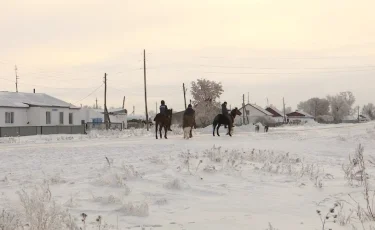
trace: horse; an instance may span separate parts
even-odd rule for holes
[[[215,136],[215,129],[217,126],[217,136],[221,136],[219,134],[219,129],[222,124],[227,125],[228,125],[228,133],[231,137],[232,135],[232,128],[229,124],[228,119],[225,115],[221,114],[219,114],[214,118],[213,125],[213,136]],[[242,115],[242,114],[238,109],[237,107],[230,112],[230,116],[232,120],[232,125],[234,121],[234,120],[237,114],[238,115]]]
[[[187,114],[183,116],[183,123],[184,139],[188,139],[193,137],[192,135],[192,131],[193,127],[196,127],[195,116],[195,114]]]
[[[171,125],[172,113],[172,109],[168,109],[166,112],[166,115],[158,114],[156,115],[154,119],[155,123],[156,139],[158,139],[158,126],[159,128],[160,137],[162,140],[162,129],[163,127],[165,131],[164,138],[167,139],[167,132]]]

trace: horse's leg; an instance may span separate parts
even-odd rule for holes
[[[156,121],[155,126],[156,139],[158,139],[158,124]]]
[[[161,134],[163,126],[164,125],[160,125],[159,129],[160,139],[162,139],[162,132]]]
[[[228,125],[229,129],[228,127],[228,133],[231,138],[232,136],[231,131],[232,133],[232,128],[230,124]]]
[[[217,127],[217,136],[220,136],[219,131],[219,129],[221,125],[221,123],[219,123]]]
[[[169,139],[167,137],[167,133],[168,129],[166,125],[164,128],[165,132],[165,136],[164,134],[165,139]]]
[[[192,136],[192,132],[193,126],[191,126],[190,129],[189,138],[190,138],[194,137]]]

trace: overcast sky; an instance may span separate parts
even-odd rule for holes
[[[92,105],[98,97],[99,104],[103,104],[103,89],[102,85],[104,73],[108,73],[108,106],[122,106],[122,97],[126,96],[126,106],[131,113],[134,104],[138,113],[144,112],[143,69],[143,48],[147,51],[148,108],[155,111],[155,103],[163,99],[175,110],[183,109],[182,82],[190,86],[190,82],[200,77],[222,82],[225,91],[221,98],[233,106],[241,106],[242,94],[250,94],[250,102],[265,106],[268,98],[269,103],[281,107],[284,96],[287,105],[295,109],[298,102],[315,96],[322,97],[342,91],[353,91],[360,105],[375,101],[375,25],[375,0],[184,0],[111,0],[105,1],[87,0],[0,0],[0,90],[14,91],[14,64],[18,66],[19,82],[19,92],[32,92],[33,87],[38,92],[43,92],[77,105],[84,104]]]

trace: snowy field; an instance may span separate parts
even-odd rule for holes
[[[123,132],[93,132],[87,135],[58,135],[12,138],[0,138],[0,208],[5,210],[0,218],[0,225],[16,226],[18,218],[24,229],[31,229],[38,222],[46,223],[33,229],[86,229],[203,229],[225,230],[230,229],[275,229],[284,230],[299,229],[314,230],[323,228],[321,220],[329,213],[325,229],[362,229],[361,219],[365,229],[370,229],[370,222],[357,214],[362,212],[358,205],[367,211],[363,196],[364,186],[349,159],[349,153],[353,160],[358,143],[364,145],[364,157],[371,160],[375,153],[375,123],[355,124],[324,125],[270,128],[268,133],[255,133],[251,127],[236,127],[234,137],[225,136],[223,127],[220,137],[212,137],[211,128],[195,131],[194,139],[184,140],[182,131],[173,130],[168,139],[155,140],[153,129],[150,133],[143,130],[127,130]],[[375,166],[366,161],[369,189],[375,184]],[[82,212],[87,216],[83,222]],[[69,227],[60,227],[70,223]],[[8,230],[16,228],[3,228]]]

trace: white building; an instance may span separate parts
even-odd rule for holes
[[[315,117],[307,113],[302,111],[296,110],[297,111],[286,114],[288,123],[289,122],[304,123],[311,121],[314,121]]]
[[[0,92],[0,127],[25,126],[51,126],[74,125],[80,125],[81,123],[79,113],[79,108],[61,100],[42,93],[27,93],[5,92]]]
[[[234,123],[235,125],[252,124],[256,122],[260,119],[265,119],[274,122],[274,120],[272,118],[273,114],[272,114],[266,110],[259,106],[254,104],[246,104],[245,106],[245,115],[243,114],[240,116],[236,116]],[[241,113],[244,113],[244,111],[243,107],[240,109],[239,109]]]
[[[80,112],[80,118],[83,122],[88,123],[86,122],[99,123],[103,123],[104,121],[104,110],[95,109],[87,108],[82,108]],[[108,109],[109,118],[111,123],[121,123],[123,128],[127,129],[127,110],[125,109]]]

